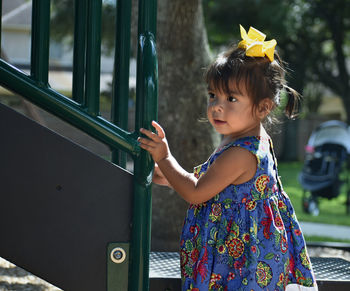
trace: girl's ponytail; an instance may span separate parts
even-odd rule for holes
[[[294,119],[298,116],[301,98],[300,94],[298,92],[286,85],[283,85],[284,88],[287,94],[288,99],[287,104],[285,108],[285,115],[290,119]]]

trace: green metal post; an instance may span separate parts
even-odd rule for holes
[[[50,0],[45,1],[37,0],[33,0],[32,17],[32,34],[31,57],[31,76],[36,80],[43,86],[48,86],[48,79],[49,57],[49,39],[50,17]]]
[[[115,50],[114,73],[113,79],[112,102],[112,122],[123,129],[128,130],[128,112],[129,90],[130,42],[131,11],[131,1],[127,0],[117,0],[116,27],[116,43]],[[117,164],[125,168],[126,166],[126,154],[115,149],[112,154],[112,161]]]
[[[151,188],[153,169],[153,162],[149,154],[142,150],[140,155],[135,158],[133,216],[131,251],[132,257],[130,269],[129,290],[136,291],[144,290],[145,291],[149,290],[149,259],[151,235]],[[135,128],[138,133],[140,127],[151,129],[151,121],[157,119],[157,91],[158,71],[155,36],[156,34],[156,18],[157,4],[156,0],[149,1],[143,0],[139,0],[139,42],[138,53],[136,99],[136,117]]]
[[[146,32],[151,32],[155,35],[156,35],[157,15],[157,0],[140,0],[139,3],[139,14],[138,31],[138,35],[142,34]]]
[[[84,97],[84,86],[85,68],[86,46],[86,37],[87,15],[87,5],[86,0],[75,0],[75,15],[74,38],[74,43],[73,66],[73,85],[72,92],[73,100],[81,104],[85,104]]]
[[[102,4],[102,0],[88,0],[88,16],[87,39],[86,68],[86,79],[85,86],[86,102],[87,110],[91,115],[95,116],[99,115],[99,106],[100,84],[100,66],[101,44],[101,22]]]

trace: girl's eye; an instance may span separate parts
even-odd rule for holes
[[[230,102],[235,102],[238,100],[234,97],[230,96],[226,99]]]
[[[215,98],[215,94],[213,93],[208,93],[209,97],[209,99],[214,99]]]

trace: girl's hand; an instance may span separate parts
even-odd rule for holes
[[[163,128],[156,122],[152,120],[152,126],[156,129],[157,133],[157,134],[145,129],[141,128],[140,132],[148,137],[149,138],[139,137],[138,139],[141,148],[148,151],[151,155],[154,161],[157,163],[164,159],[168,157],[170,153],[168,145]]]
[[[167,179],[162,172],[159,167],[157,163],[155,163],[154,171],[153,176],[153,182],[159,185],[171,187]]]

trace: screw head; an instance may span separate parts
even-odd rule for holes
[[[123,253],[119,250],[118,250],[113,253],[113,257],[117,260],[119,260],[123,257]]]
[[[115,263],[121,263],[125,261],[126,257],[126,253],[124,249],[119,247],[112,249],[110,256],[111,260]]]

